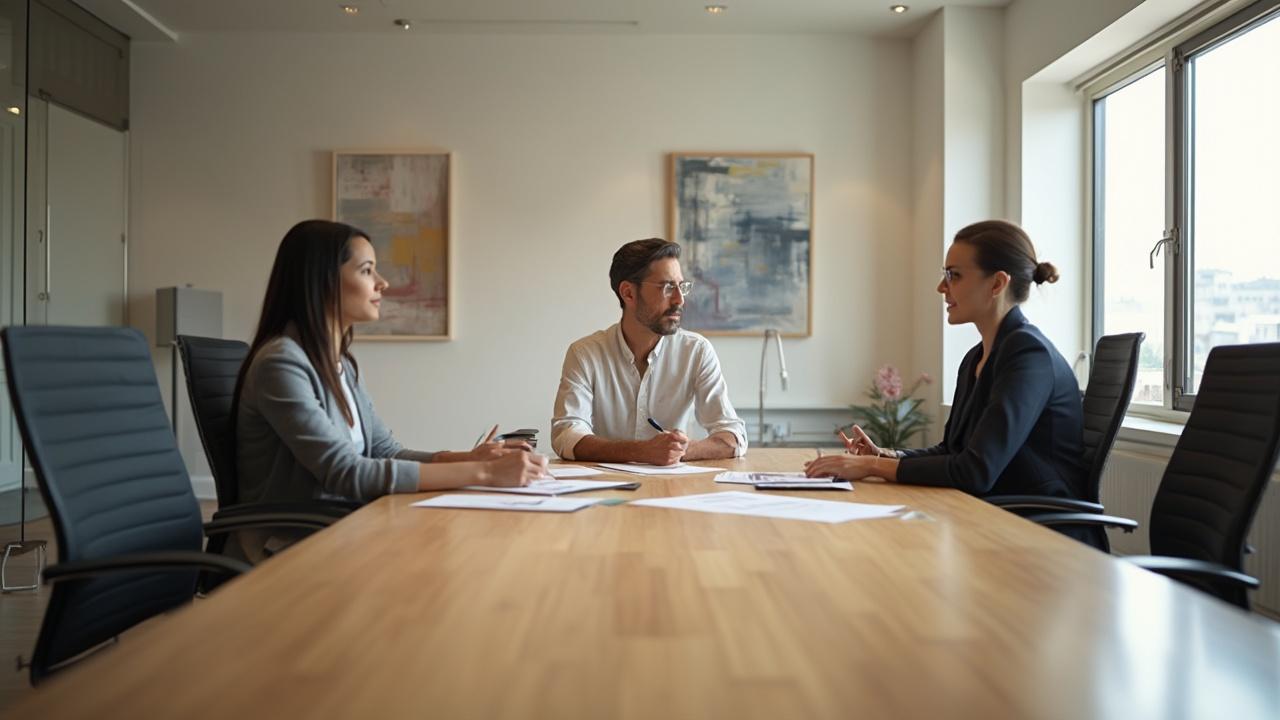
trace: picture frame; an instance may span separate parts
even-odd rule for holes
[[[786,337],[809,337],[812,333],[813,271],[814,154],[798,152],[673,152],[668,154],[668,239],[682,245],[682,269],[695,286],[685,304],[683,326],[705,335],[758,336],[774,328]]]
[[[356,340],[387,341],[451,341],[454,332],[452,266],[452,153],[439,150],[335,150],[332,154],[332,218],[367,232],[377,255],[377,270],[391,285],[383,292],[380,320],[355,326]]]

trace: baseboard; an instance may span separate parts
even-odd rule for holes
[[[194,493],[197,499],[202,500],[217,500],[216,487],[212,475],[192,475],[191,480]]]

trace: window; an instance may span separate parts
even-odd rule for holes
[[[1088,91],[1092,128],[1093,336],[1138,330],[1146,333],[1132,407],[1189,410],[1209,350],[1221,344],[1280,342],[1280,132],[1280,0],[1264,0],[1204,29],[1189,29],[1149,55],[1147,64],[1111,76]]]
[[[1095,153],[1097,168],[1094,192],[1095,242],[1095,278],[1101,278],[1095,300],[1102,312],[1099,334],[1145,332],[1132,402],[1160,406],[1164,404],[1164,332],[1165,276],[1163,263],[1152,264],[1148,253],[1159,238],[1165,221],[1165,143],[1164,138],[1166,73],[1162,64],[1095,99],[1093,107]]]

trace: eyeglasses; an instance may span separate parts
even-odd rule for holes
[[[952,285],[961,269],[957,267],[945,267],[941,269],[942,275],[941,281],[949,286]],[[984,277],[990,275],[980,270],[980,268],[971,268],[972,272],[978,273]]]
[[[684,281],[677,283],[669,281],[639,281],[643,284],[649,284],[660,285],[663,297],[669,298],[678,287],[681,296],[688,296],[692,290],[693,284],[691,281]]]

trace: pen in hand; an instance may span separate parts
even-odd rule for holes
[[[647,422],[655,429],[661,433],[666,432],[659,423],[657,423],[652,417],[648,417]]]
[[[498,429],[498,424],[495,424],[488,432],[487,434],[481,436],[473,446],[473,448],[478,447],[482,444],[489,442],[493,439]]]
[[[838,433],[846,448],[846,452],[853,454],[860,454],[855,451],[855,442],[845,434],[842,428]]]

